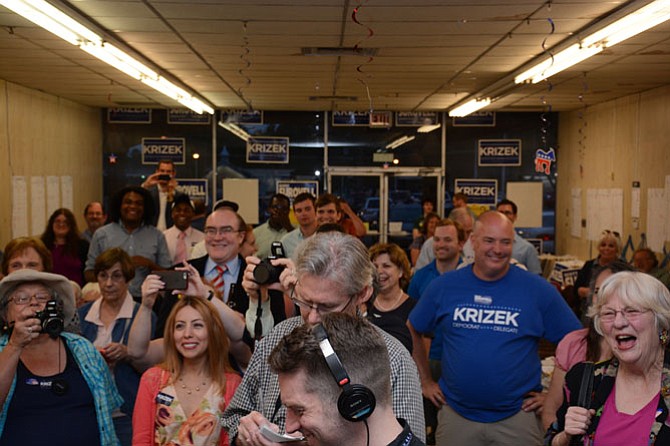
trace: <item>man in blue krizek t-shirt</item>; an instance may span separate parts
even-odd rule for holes
[[[513,224],[502,214],[491,210],[478,218],[472,237],[475,259],[472,265],[444,274],[431,282],[409,317],[410,330],[415,338],[421,333],[436,332],[442,337],[442,374],[438,384],[432,381],[425,360],[419,366],[423,389],[435,404],[442,407],[438,416],[437,444],[500,445],[541,444],[542,434],[537,423],[535,411],[541,408],[544,399],[541,393],[541,369],[537,349],[540,337],[556,343],[567,333],[580,327],[579,321],[555,289],[541,277],[510,265],[514,236]],[[425,352],[418,352],[415,358],[426,357]]]

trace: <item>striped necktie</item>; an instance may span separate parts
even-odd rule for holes
[[[224,291],[225,289],[225,284],[223,276],[227,268],[225,265],[222,266],[218,265],[215,268],[217,274],[212,281],[212,285],[218,290],[223,300],[225,301],[224,297],[225,295]]]

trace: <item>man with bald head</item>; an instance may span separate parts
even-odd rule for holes
[[[555,288],[542,278],[523,269],[510,266],[514,237],[513,223],[498,211],[490,211],[481,215],[475,224],[471,240],[474,253],[474,263],[455,271],[445,273],[431,282],[409,317],[410,332],[418,340],[419,333],[434,333],[442,339],[442,374],[438,384],[431,379],[427,359],[418,364],[424,394],[436,405],[441,407],[438,416],[436,444],[500,445],[541,444],[542,435],[535,412],[541,409],[544,399],[541,393],[541,369],[537,348],[541,337],[557,344],[568,332],[580,328],[580,323]],[[421,350],[414,358],[428,358]],[[422,342],[416,342],[414,347],[423,350]]]

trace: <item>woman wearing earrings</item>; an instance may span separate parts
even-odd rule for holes
[[[148,370],[141,379],[133,417],[133,446],[169,445],[174,446],[208,446],[229,444],[227,432],[220,427],[219,420],[241,380],[232,370],[228,362],[228,337],[214,306],[203,298],[188,295],[178,300],[167,319],[163,341],[165,362]],[[150,275],[142,286],[143,294],[155,294],[163,287],[158,276]]]
[[[407,287],[411,275],[409,261],[404,251],[398,245],[391,243],[373,245],[369,250],[369,257],[376,268],[379,284],[378,293],[374,300],[366,304],[367,317],[370,321],[398,339],[407,348],[410,353],[412,352],[412,341],[406,322],[409,314],[416,304],[416,300],[412,298],[404,291]]]
[[[583,437],[578,444],[593,445],[624,445],[628,446],[647,445],[670,445],[670,428],[667,424],[670,404],[670,355],[667,350],[670,321],[670,293],[660,281],[644,273],[626,271],[612,275],[602,283],[589,315],[593,317],[595,329],[603,336],[612,351],[614,358],[608,361],[597,363],[590,378],[593,384],[591,403],[585,408],[576,405],[584,379],[585,362],[575,365],[566,375],[567,398],[557,413],[557,421],[550,427],[544,444],[555,446],[568,446],[574,437]]]

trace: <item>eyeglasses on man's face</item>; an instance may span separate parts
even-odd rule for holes
[[[240,231],[230,226],[224,226],[219,228],[213,227],[205,227],[204,230],[205,235],[209,237],[214,237],[217,235],[226,235],[234,233],[241,232]]]
[[[291,298],[292,302],[296,305],[302,310],[304,310],[308,312],[315,311],[320,315],[336,312],[341,312],[345,310],[350,304],[354,296],[349,296],[345,304],[340,303],[338,304],[318,304],[304,300],[299,297],[294,286],[291,292]]]

